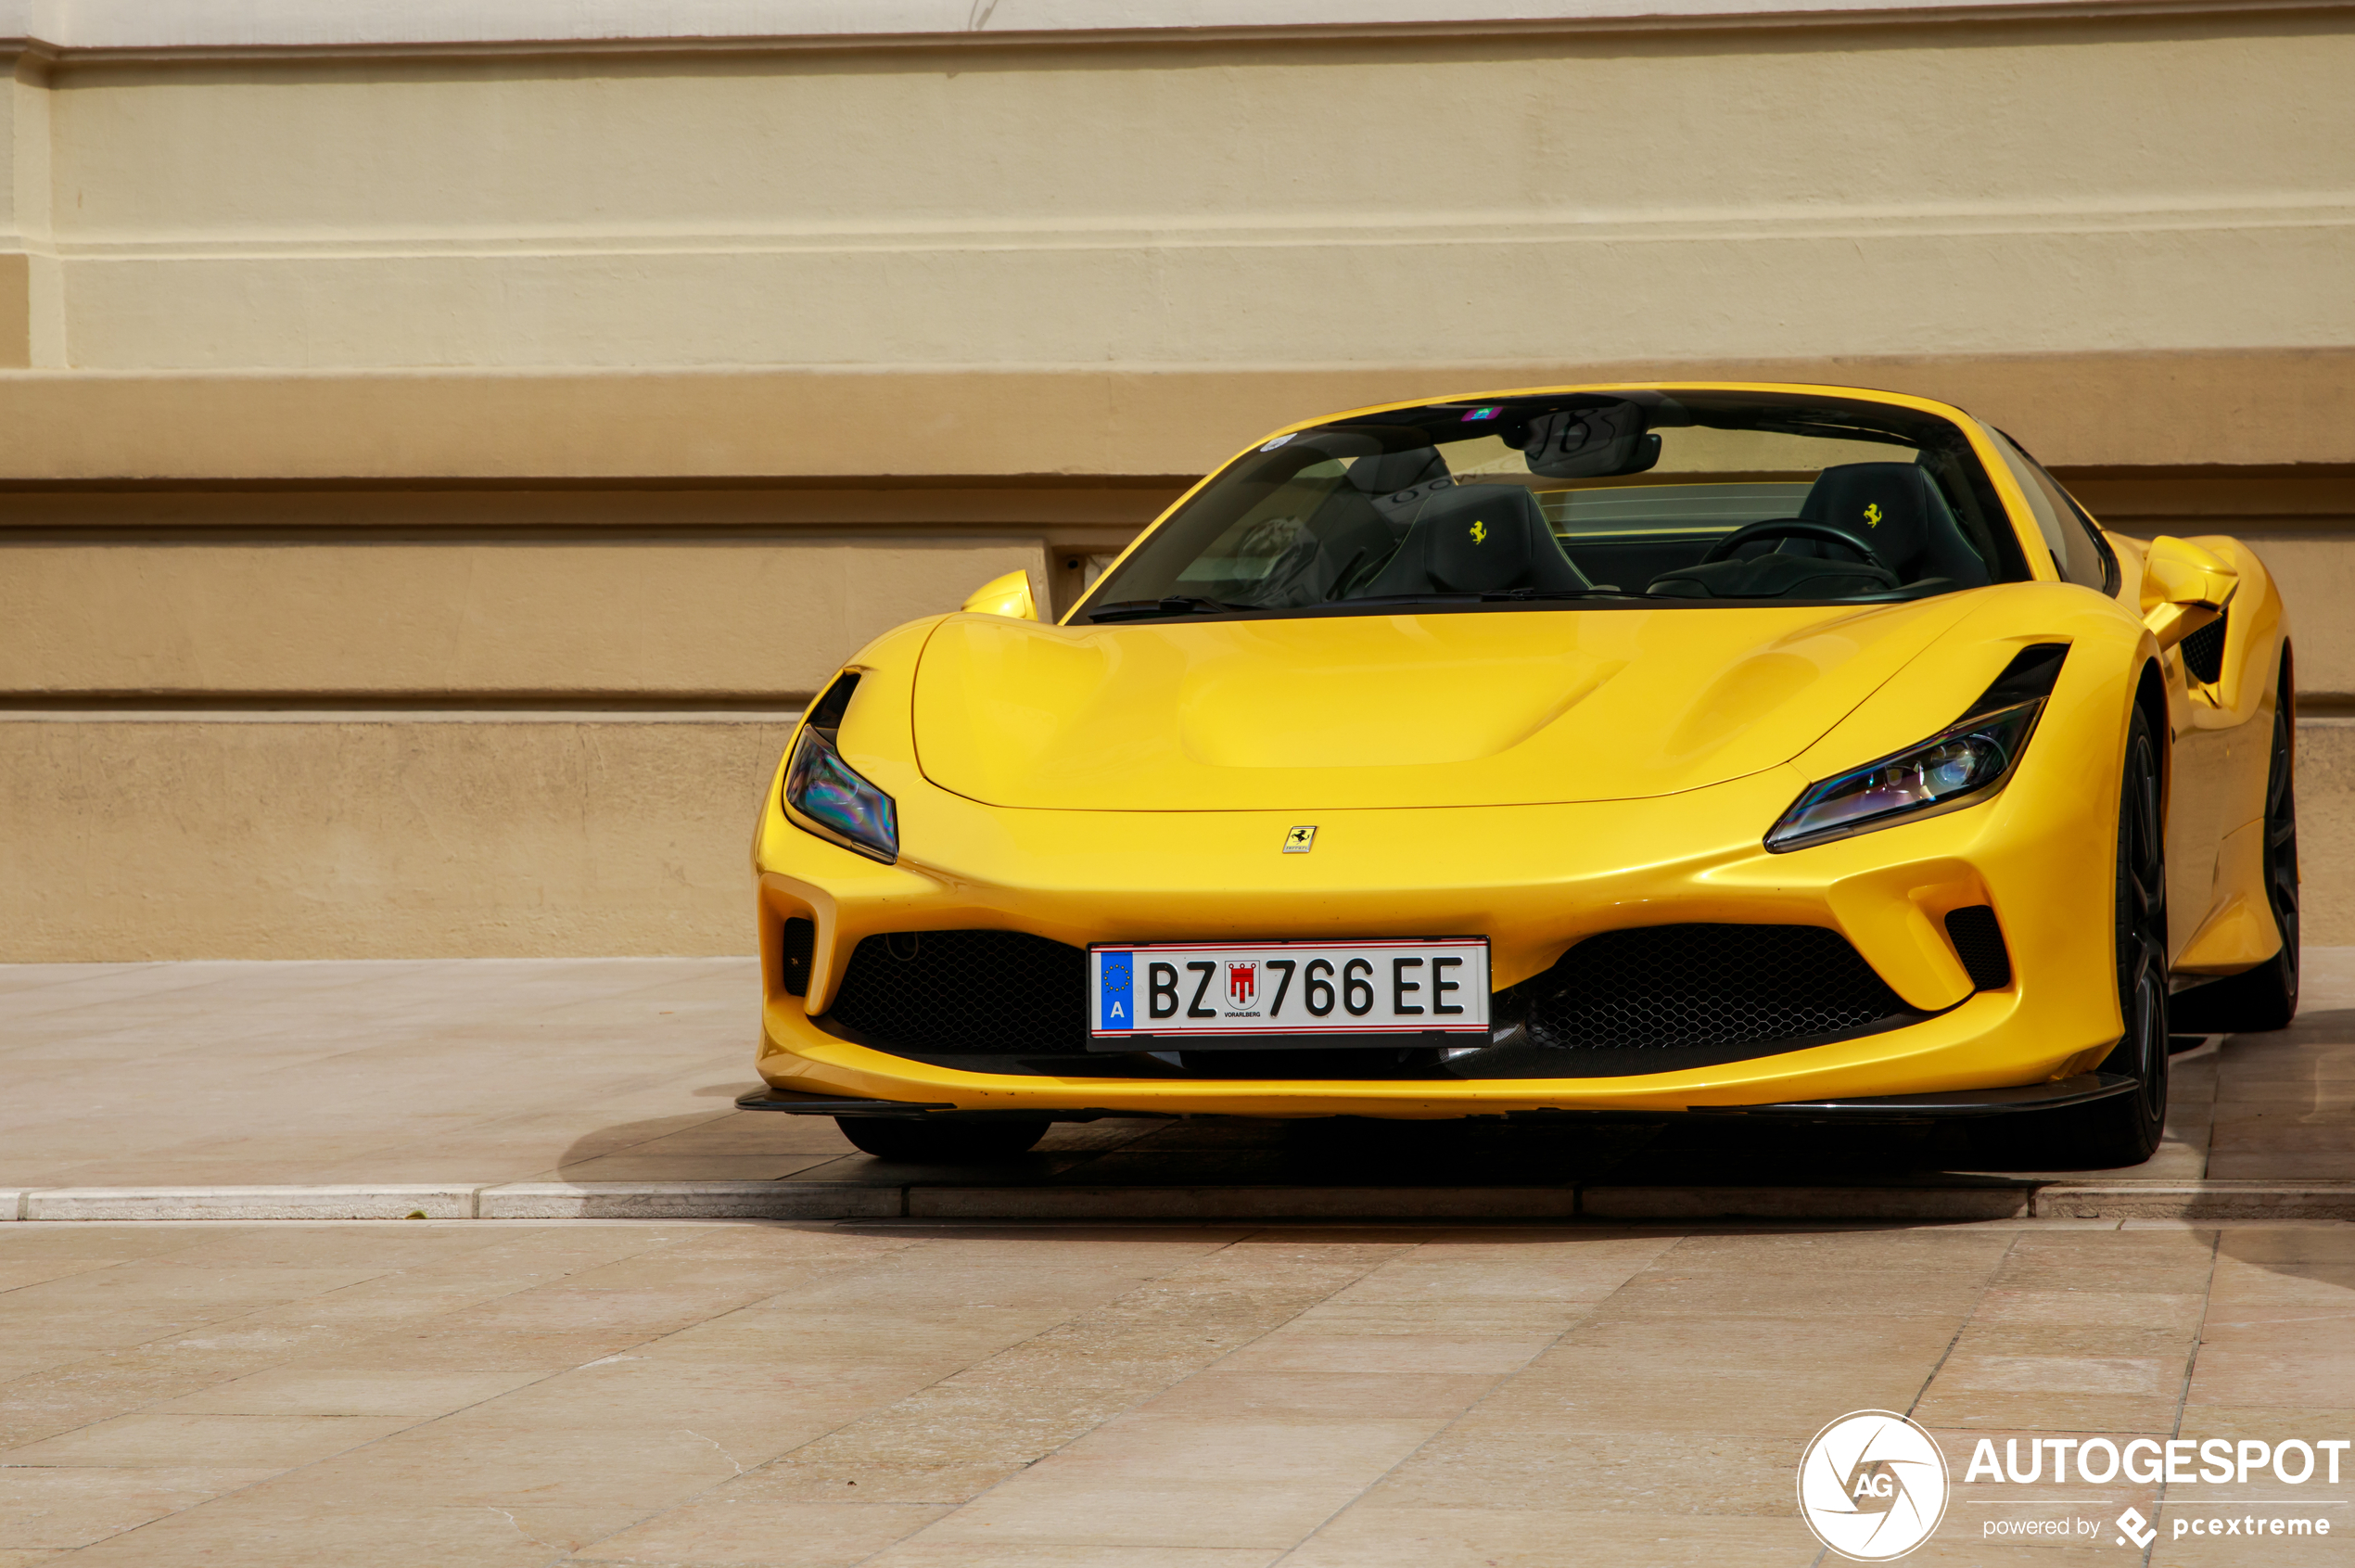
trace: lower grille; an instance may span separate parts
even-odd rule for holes
[[[1527,1004],[1526,1026],[1533,1043],[1548,1050],[1665,1050],[1727,1047],[1846,1034],[1911,1012],[1839,932],[1817,926],[1688,924],[1605,933],[1573,945],[1549,971],[1513,988]]]
[[[1413,1051],[1190,1051],[1176,1064],[1088,1051],[1085,950],[1032,935],[997,930],[929,931],[867,937],[856,946],[825,1023],[873,1048],[983,1073],[1055,1072],[1066,1076],[1327,1078],[1542,1077],[1652,1073],[1744,1059],[1797,1044],[1884,1028],[1917,1017],[1837,931],[1813,926],[1693,924],[1606,933],[1574,945],[1549,971],[1496,996],[1496,1044],[1464,1053]]]
[[[1958,954],[1977,990],[1999,989],[2010,984],[2012,966],[2005,938],[1992,908],[1981,904],[1954,910],[1945,916],[1944,924]]]
[[[1030,1053],[1085,1051],[1087,961],[1085,950],[1033,935],[998,930],[945,930],[871,936],[858,943],[828,1015],[882,1049],[923,1053]]]

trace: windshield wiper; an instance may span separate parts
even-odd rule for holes
[[[1093,622],[1222,612],[1254,608],[1258,606],[1233,605],[1197,596],[1172,595],[1157,600],[1115,601],[1089,612],[1088,618]]]
[[[1477,596],[1483,602],[1509,602],[1599,597],[1623,598],[1636,596],[1627,593],[1615,585],[1598,585],[1589,588],[1554,589],[1525,587],[1498,590],[1483,593]]]

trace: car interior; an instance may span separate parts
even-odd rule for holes
[[[1877,405],[1783,407],[1761,393],[1738,400],[1649,394],[1648,401],[1587,395],[1524,405],[1433,405],[1283,437],[1219,477],[1090,601],[1095,616],[1302,607],[1419,598],[1591,598],[1688,604],[1912,599],[2027,576],[1983,472],[1953,426]]]

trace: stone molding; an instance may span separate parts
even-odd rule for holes
[[[49,57],[189,55],[631,48],[963,46],[1006,44],[1159,42],[1292,36],[1441,35],[1806,25],[1931,25],[2039,17],[2097,20],[2151,16],[2348,9],[2346,0],[2014,0],[1986,5],[1941,0],[0,0],[0,45]]]

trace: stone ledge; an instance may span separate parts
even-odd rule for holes
[[[2209,432],[2198,455],[2215,467],[2355,464],[2355,348],[1866,355],[1467,363],[882,365],[628,369],[0,372],[0,479],[26,486],[167,481],[536,481],[821,480],[840,489],[898,481],[1156,483],[1204,472],[1270,428],[1353,407],[1472,390],[1623,380],[1766,380],[1888,388],[1949,401],[2025,437],[2055,466],[2133,469],[2181,465],[2181,429]],[[2215,423],[2219,406],[2278,409],[2276,418]]]
[[[13,1211],[27,1220],[297,1219],[399,1219],[415,1217],[438,1219],[476,1218],[476,1188],[465,1185],[403,1185],[268,1186],[37,1189],[26,1191]]]
[[[1656,1220],[1731,1219],[1797,1219],[1991,1220],[2030,1217],[2030,1186],[2023,1185],[1842,1187],[1596,1187],[1583,1190],[1580,1213],[1597,1218]]]
[[[248,0],[235,6],[79,6],[6,0],[0,4],[0,31],[46,51],[75,56],[398,49],[458,51],[484,47],[810,46],[908,42],[934,47],[1082,39],[1096,42],[1291,34],[1425,34],[1585,25],[1623,30],[1763,21],[1951,22],[1958,18],[2009,19],[2039,13],[2099,19],[2190,8],[2200,14],[2286,8],[2281,0],[2213,0],[2196,7],[2119,5],[2113,0],[1131,0],[1118,7],[1036,0],[975,6],[960,0],[670,0],[665,6],[584,6],[572,0],[352,0],[329,7],[300,0]]]
[[[1577,1219],[1947,1222],[2005,1220],[2355,1220],[2355,1183],[2119,1181],[1999,1182],[1871,1186],[1514,1187],[1034,1186],[772,1181],[527,1182],[487,1185],[385,1185],[0,1189],[0,1220],[619,1219],[1245,1221],[1319,1220],[1514,1222]]]
[[[902,1188],[843,1183],[742,1180],[592,1183],[515,1183],[480,1190],[477,1217],[501,1219],[630,1218],[782,1218],[818,1219],[901,1217],[906,1210]]]
[[[2186,1183],[2057,1183],[2036,1191],[2030,1211],[2038,1219],[2076,1217],[2237,1220],[2280,1218],[2355,1220],[2355,1183],[2271,1183],[2248,1181],[2205,1181]]]
[[[917,1186],[907,1190],[907,1217],[932,1219],[1241,1220],[1318,1219],[1492,1220],[1571,1219],[1579,1214],[1579,1192],[1572,1188],[1144,1187],[980,1187]]]

